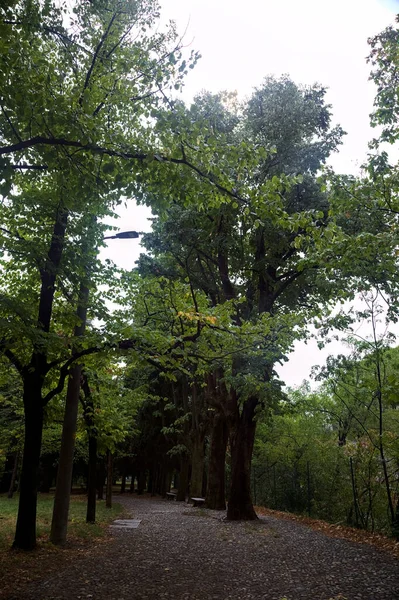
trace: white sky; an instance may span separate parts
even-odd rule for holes
[[[237,90],[240,96],[246,96],[269,74],[280,75],[287,72],[296,83],[309,84],[317,82],[329,88],[327,99],[333,106],[334,121],[340,124],[348,134],[339,155],[333,157],[331,163],[338,172],[355,172],[367,154],[367,143],[374,134],[368,124],[375,92],[373,84],[368,81],[370,68],[365,59],[369,52],[367,38],[376,34],[394,21],[395,13],[399,11],[399,0],[337,0],[333,1],[309,0],[235,0],[161,0],[162,20],[176,20],[180,33],[186,31],[185,40],[189,47],[201,52],[202,58],[187,79],[183,98],[188,101],[203,88],[215,92],[222,90]],[[308,376],[311,366],[323,362],[328,354],[342,351],[342,345],[332,344],[321,353],[315,343],[306,344],[298,344],[298,349],[280,372],[282,378],[290,385],[298,385]],[[140,250],[138,243],[134,241],[112,240],[100,256],[110,258],[123,268],[132,268]],[[128,209],[120,210],[121,220],[112,224],[119,226],[121,230],[149,230],[148,209],[133,206],[132,200]]]

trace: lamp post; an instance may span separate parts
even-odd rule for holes
[[[103,238],[104,240],[111,239],[132,239],[137,238],[144,232],[129,231],[125,231],[127,232],[123,232],[115,233],[117,234],[111,236],[107,236]]]
[[[68,382],[59,461],[51,529],[50,540],[53,544],[61,545],[66,542],[69,509],[72,480],[74,450],[82,372],[82,364],[77,363],[71,366]],[[86,328],[89,293],[89,282],[88,265],[86,265],[86,275],[80,285],[76,314],[79,320],[74,330],[74,338],[83,337]],[[128,231],[105,237],[102,239],[134,239],[139,237],[142,232]],[[75,345],[72,349],[72,356],[78,351]]]

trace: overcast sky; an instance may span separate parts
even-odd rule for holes
[[[185,43],[191,48],[200,51],[202,58],[187,79],[183,97],[188,102],[198,92],[204,89],[216,92],[222,90],[236,90],[243,98],[268,75],[289,74],[296,83],[307,84],[320,83],[328,88],[328,102],[333,105],[334,123],[340,123],[348,134],[339,154],[330,161],[338,172],[355,172],[367,154],[367,143],[373,134],[368,124],[375,91],[372,83],[368,81],[370,68],[366,61],[369,50],[366,40],[394,22],[395,13],[399,13],[399,0],[337,0],[330,2],[315,0],[203,0],[161,0],[163,21],[176,20],[179,32],[185,32]],[[339,345],[332,345],[320,354],[315,343],[301,344],[281,373],[282,378],[290,385],[299,385],[308,374],[312,364],[323,362],[328,354],[339,351]],[[102,254],[126,268],[133,268],[140,246],[134,241],[113,240]],[[120,210],[121,220],[114,223],[122,230],[149,230],[148,210],[134,206],[131,200],[128,209]]]

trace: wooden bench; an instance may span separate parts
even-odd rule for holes
[[[198,507],[203,505],[205,502],[205,498],[197,497],[192,497],[191,499],[191,503],[192,501],[194,507]]]
[[[174,492],[167,492],[166,495],[166,499],[169,500],[175,500],[177,496],[178,495]]]

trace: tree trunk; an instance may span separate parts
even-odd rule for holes
[[[72,481],[73,461],[78,410],[81,373],[82,368],[81,365],[74,365],[71,370],[68,382],[60,453],[53,510],[50,540],[53,544],[60,545],[65,544],[67,534],[68,518],[70,499],[70,494]]]
[[[48,371],[46,348],[42,343],[38,343],[34,348],[29,364],[25,367],[18,366],[24,383],[24,395],[25,435],[20,487],[20,497],[15,537],[13,547],[18,549],[31,550],[36,547],[36,525],[38,474],[43,427],[43,413],[44,401],[42,397],[42,389],[45,377]],[[61,260],[68,217],[68,211],[60,205],[56,215],[49,250],[43,267],[39,268],[41,282],[36,330],[40,334],[48,334],[50,329],[57,274]]]
[[[255,410],[258,402],[256,398],[252,397],[244,402],[241,413],[237,415],[232,438],[232,462],[231,485],[228,503],[227,520],[256,520],[257,516],[253,507],[251,495],[251,462],[256,426],[256,421],[254,421]]]
[[[113,458],[112,454],[108,449],[107,454],[107,474],[106,497],[106,507],[108,508],[112,508],[112,485],[113,483],[112,478],[113,462]]]
[[[137,480],[137,493],[138,495],[142,495],[144,493],[146,485],[146,470],[142,468],[139,472]]]
[[[153,497],[155,494],[155,483],[156,475],[155,477],[156,470],[156,466],[154,465],[150,468],[149,472],[147,489],[148,493],[150,493]]]
[[[179,501],[185,501],[188,489],[189,477],[189,460],[187,455],[183,455],[181,458],[181,464],[179,480],[179,485],[176,500]]]
[[[135,472],[132,472],[131,477],[131,481],[129,489],[129,493],[131,494],[134,493],[135,489],[135,476],[136,478]]]
[[[88,495],[87,502],[86,523],[95,523],[96,519],[96,501],[97,467],[97,436],[94,432],[89,433],[89,453],[88,476]]]
[[[16,451],[15,456],[12,474],[9,488],[7,498],[12,499],[14,491],[16,478],[17,476],[19,463],[20,455],[20,450]]]
[[[43,426],[43,409],[41,395],[41,381],[36,377],[32,378],[27,377],[24,383],[25,426],[24,447],[20,481],[20,493],[18,513],[15,536],[13,547],[18,549],[33,550],[36,545],[36,523],[38,479]]]
[[[225,467],[226,453],[228,438],[228,426],[227,421],[224,415],[220,413],[216,413],[213,420],[211,440],[209,456],[208,477],[206,495],[206,507],[215,510],[226,510],[225,489]]]
[[[202,491],[205,456],[204,441],[202,434],[197,434],[195,439],[193,443],[191,460],[192,459],[191,481],[190,488],[190,493],[191,497],[201,497]]]

